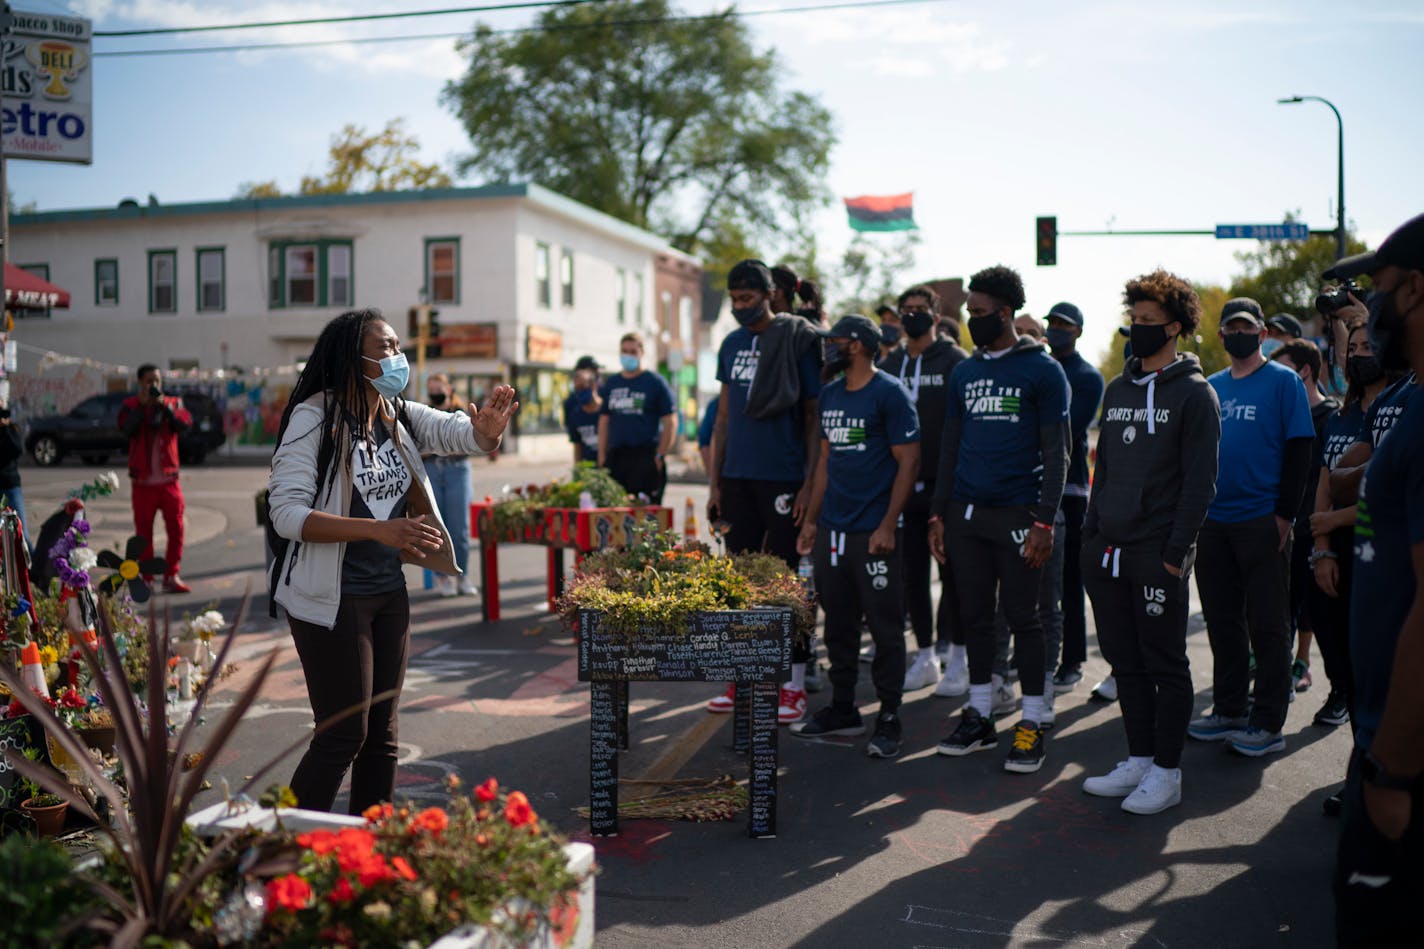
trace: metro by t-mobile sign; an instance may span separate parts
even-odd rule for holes
[[[10,32],[3,37],[3,68],[0,73],[3,102],[0,119],[4,155],[8,158],[92,163],[92,121],[91,20],[45,13],[12,11]]]

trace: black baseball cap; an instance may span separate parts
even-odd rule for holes
[[[874,356],[883,342],[880,327],[868,317],[857,314],[849,314],[840,317],[829,329],[814,329],[818,335],[825,338],[844,338],[860,341]]]
[[[1219,324],[1224,327],[1227,323],[1233,320],[1245,318],[1250,320],[1260,327],[1266,326],[1262,309],[1257,301],[1248,297],[1240,297],[1228,300],[1222,309]]]
[[[1303,338],[1303,326],[1297,318],[1289,314],[1279,314],[1270,318],[1267,322],[1267,326],[1278,330],[1296,339]]]
[[[1066,302],[1061,302],[1054,305],[1048,314],[1044,317],[1045,321],[1051,318],[1058,318],[1072,323],[1080,328],[1084,326],[1084,318],[1080,310],[1076,305]]]
[[[1344,258],[1338,261],[1322,275],[1325,280],[1352,279],[1360,275],[1371,274],[1387,266],[1394,265],[1410,269],[1424,270],[1424,214],[1420,214],[1405,222],[1385,239],[1376,250]]]
[[[577,360],[574,366],[574,371],[589,370],[596,372],[601,371],[602,367],[592,355],[584,355]]]

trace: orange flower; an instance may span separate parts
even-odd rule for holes
[[[314,831],[298,835],[296,839],[298,845],[318,855],[326,855],[337,848],[337,835],[329,830],[319,829]]]
[[[394,808],[392,804],[388,803],[374,804],[363,812],[363,817],[370,823],[374,823],[392,816],[394,812]]]
[[[519,791],[514,791],[508,795],[504,812],[505,819],[511,826],[520,827],[536,821],[537,817],[524,793]]]
[[[438,834],[446,829],[449,823],[448,817],[444,810],[437,807],[432,807],[424,810],[415,816],[411,825],[413,830],[420,830],[434,834]]]
[[[290,873],[282,877],[275,878],[267,883],[268,909],[277,908],[298,911],[306,908],[311,898],[312,891],[306,880],[294,873]]]
[[[498,788],[498,783],[495,778],[490,777],[483,783],[477,786],[474,793],[476,798],[480,801],[488,803],[496,799]]]
[[[675,561],[678,557],[678,553],[673,550],[667,550],[662,553],[662,557],[666,560],[671,561]]]
[[[368,888],[376,884],[392,879],[394,875],[383,857],[378,854],[371,854],[363,859],[356,870],[361,885]]]
[[[339,905],[349,902],[355,898],[356,893],[349,880],[345,877],[339,877],[326,897],[329,902]]]
[[[489,820],[490,816],[490,812],[488,808],[480,808],[476,814],[476,819],[481,822]]]
[[[343,828],[336,836],[335,849],[339,868],[345,872],[355,872],[361,867],[364,861],[372,855],[376,838],[369,832],[359,828]]]
[[[488,836],[482,833],[476,835],[475,840],[476,845],[482,848],[488,846],[489,842]]]
[[[390,861],[391,865],[400,876],[407,880],[413,881],[418,878],[416,873],[405,858],[399,856],[395,856]]]

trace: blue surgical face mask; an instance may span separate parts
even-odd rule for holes
[[[1268,359],[1284,345],[1283,341],[1273,338],[1268,337],[1260,346],[1261,352],[1264,357]]]
[[[628,354],[620,354],[620,363],[621,367],[624,372],[636,372],[640,366],[640,357]]]
[[[405,390],[409,377],[409,368],[407,358],[404,353],[397,353],[379,360],[364,356],[362,358],[376,363],[382,368],[382,374],[375,378],[368,378],[368,381],[378,393],[387,398],[394,398]]]

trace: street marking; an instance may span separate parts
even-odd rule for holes
[[[1063,930],[1053,931],[1036,930],[1020,921],[1002,919],[959,911],[908,904],[902,923],[939,929],[969,935],[988,935],[1026,938],[1036,942],[1072,943],[1076,945],[1109,947],[1141,945],[1145,942],[1166,948],[1168,944],[1150,933],[1139,930],[1119,929],[1107,934],[1096,934]]]
[[[666,781],[672,779],[693,755],[703,747],[722,727],[731,716],[706,714],[669,744],[671,745],[636,779],[642,781]],[[625,800],[636,800],[658,794],[661,790],[654,785],[633,785],[622,790],[619,795]]]

